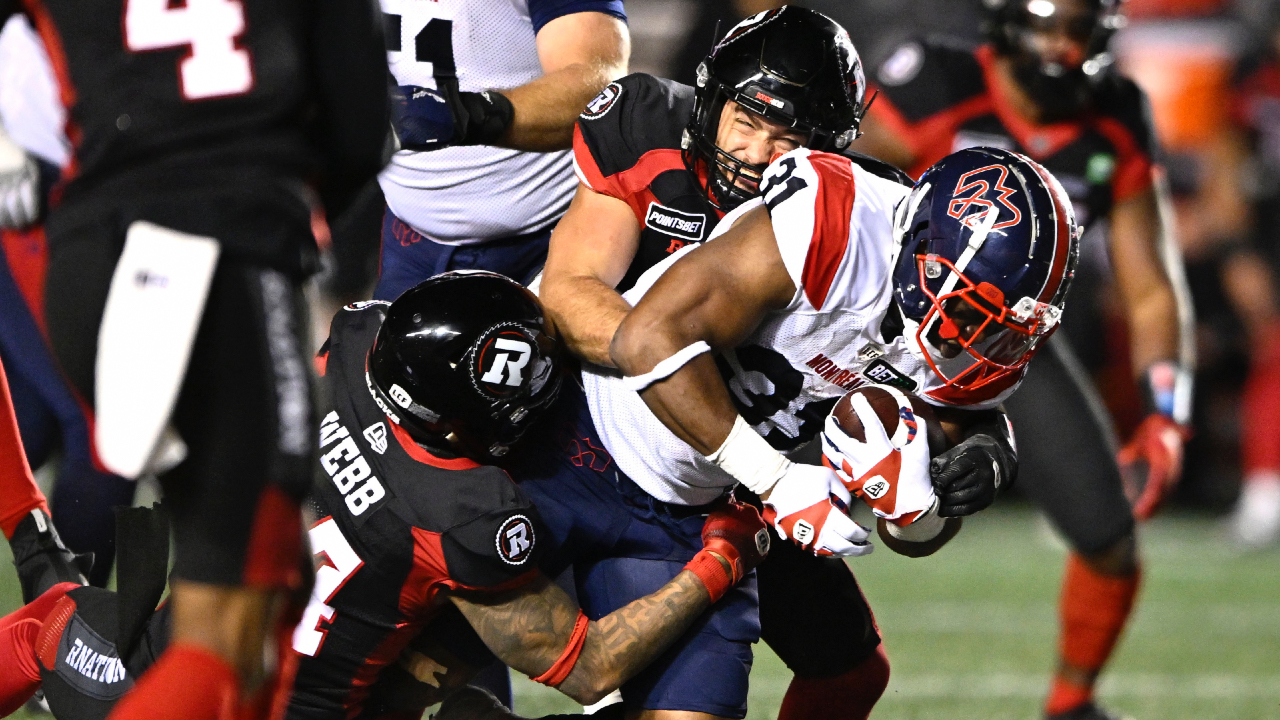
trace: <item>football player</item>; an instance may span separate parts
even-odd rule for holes
[[[9,385],[29,462],[38,469],[57,454],[57,470],[51,500],[67,544],[93,561],[88,576],[93,585],[105,586],[111,572],[114,553],[114,518],[112,507],[130,504],[136,485],[102,470],[93,448],[89,418],[54,361],[44,328],[43,287],[48,244],[40,220],[46,209],[46,199],[70,157],[70,144],[63,132],[66,120],[50,61],[38,36],[25,16],[12,16],[0,31],[0,115],[4,124],[0,138],[0,256],[0,354],[8,368]],[[15,532],[35,543],[41,534],[33,520]],[[30,580],[23,579],[24,601],[32,601]]]
[[[503,471],[485,463],[502,454],[554,400],[561,380],[556,344],[545,332],[541,310],[532,294],[509,279],[491,273],[449,273],[425,282],[390,305],[375,302],[351,306],[339,313],[317,363],[322,370],[321,469],[312,493],[311,549],[321,558],[312,597],[291,642],[300,659],[287,718],[414,717],[458,688],[493,656],[586,704],[597,701],[654,658],[764,556],[768,536],[755,509],[726,503],[704,520],[704,548],[672,582],[597,622],[588,621],[563,591],[536,570],[544,531],[537,512]],[[9,659],[0,675],[0,711],[13,708],[43,684],[55,716],[68,720],[100,719],[167,642],[168,604],[152,614],[159,594],[138,585],[163,589],[165,532],[153,571],[121,577],[121,594],[45,578],[37,600],[0,621],[0,657]],[[1,469],[5,530],[43,500],[21,462],[20,448]],[[171,688],[175,703],[188,699],[183,688]],[[1,426],[0,441],[16,444]]]
[[[1106,41],[1122,21],[1118,0],[1002,0],[988,3],[990,43],[971,51],[935,42],[909,42],[898,49],[877,72],[881,93],[868,115],[865,151],[918,173],[947,153],[972,145],[995,145],[1025,153],[1043,164],[1064,183],[1094,241],[1105,242],[1130,330],[1130,358],[1149,413],[1121,454],[1130,476],[1146,482],[1130,490],[1134,502],[1127,501],[1109,417],[1063,335],[1057,338],[1008,409],[1019,432],[1038,439],[1022,449],[1024,488],[1046,511],[1071,544],[1060,606],[1062,632],[1057,670],[1044,711],[1049,718],[1107,718],[1090,700],[1097,676],[1114,649],[1133,607],[1140,578],[1134,523],[1153,514],[1178,477],[1191,398],[1191,307],[1184,289],[1180,256],[1160,209],[1168,198],[1157,165],[1155,139],[1143,91],[1113,68]]]
[[[31,19],[51,57],[69,119],[72,161],[46,224],[49,254],[44,307],[53,354],[83,403],[93,410],[97,451],[106,467],[128,478],[159,471],[175,526],[172,645],[113,713],[120,718],[214,717],[225,703],[254,718],[265,713],[278,676],[264,651],[282,628],[279,598],[300,578],[297,559],[302,543],[299,503],[309,478],[315,426],[311,410],[301,283],[315,264],[310,216],[317,194],[326,212],[337,215],[384,163],[389,123],[384,46],[375,8],[364,2],[322,2],[288,6],[256,0],[223,0],[178,7],[155,1],[114,2],[87,8],[73,2],[3,1],[0,18],[22,11]],[[180,688],[189,702],[175,702],[174,688]]]
[[[759,193],[760,176],[772,156],[801,147],[846,152],[857,130],[865,84],[858,56],[843,29],[819,13],[793,6],[751,17],[728,32],[699,67],[699,85],[691,87],[639,73],[610,84],[579,118],[573,146],[580,183],[569,210],[555,229],[539,292],[571,351],[590,363],[610,367],[609,341],[631,305],[622,296],[646,270],[686,246],[704,242],[721,216]],[[878,695],[889,675],[874,624],[853,575],[842,560],[816,557],[784,544],[775,544],[773,559],[759,570],[760,613],[763,637],[797,676],[783,701],[782,717],[814,717],[828,709],[834,716]],[[884,177],[906,179],[894,167],[851,153],[861,165]],[[817,606],[800,603],[794,587],[814,588],[803,596]],[[957,497],[956,506],[971,504],[974,498]]]
[[[584,395],[570,420],[571,448],[555,464],[519,466],[517,475],[559,543],[549,558],[578,564],[579,596],[588,612],[602,613],[628,597],[619,587],[644,588],[669,578],[691,543],[693,527],[684,519],[736,486],[760,496],[778,535],[815,556],[850,556],[869,552],[868,533],[846,515],[850,493],[865,476],[842,479],[827,467],[794,463],[783,456],[818,436],[832,407],[847,390],[873,381],[908,388],[940,406],[957,446],[932,461],[942,466],[903,469],[942,486],[942,498],[930,491],[895,532],[913,542],[927,542],[945,529],[944,518],[985,506],[1016,470],[1016,457],[997,407],[1016,387],[1033,352],[1057,325],[1076,259],[1077,233],[1067,196],[1044,170],[1023,157],[997,150],[972,150],[944,159],[912,190],[870,173],[846,157],[797,148],[774,161],[760,177],[762,197],[746,202],[721,222],[721,238],[688,247],[650,269],[622,299],[636,305],[618,327],[609,352],[618,370],[588,364],[583,370]],[[796,650],[806,662],[830,661],[829,672],[793,681],[793,690],[831,688],[842,704],[809,697],[788,698],[789,717],[867,717],[887,682],[887,665],[868,609],[848,596],[857,585],[836,585],[798,563],[781,568],[791,574],[790,599],[820,616],[791,624]],[[766,622],[749,593],[736,593],[717,607],[716,620],[623,688],[624,703],[660,718],[669,710],[732,718],[744,716],[751,645]],[[719,679],[715,684],[689,680],[691,666]],[[840,653],[862,658],[852,670]]]
[[[550,231],[569,203],[575,185],[569,150],[575,117],[608,81],[625,74],[631,46],[622,0],[525,0],[496,4],[483,0],[448,0],[426,3],[409,0],[380,0],[388,24],[388,61],[397,86],[396,126],[402,149],[379,178],[387,206],[383,227],[379,281],[373,297],[388,300],[425,279],[450,269],[488,269],[526,282],[545,261]]]

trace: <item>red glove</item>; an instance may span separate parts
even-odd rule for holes
[[[1128,443],[1118,453],[1117,460],[1122,472],[1126,494],[1132,505],[1135,518],[1143,522],[1153,516],[1176,485],[1182,472],[1183,444],[1190,436],[1190,431],[1166,415],[1153,412],[1143,420]]]
[[[684,567],[698,576],[706,587],[713,603],[717,601],[750,571],[760,564],[768,553],[770,540],[765,524],[757,510],[751,506],[731,499],[713,510],[708,516],[702,531],[703,549]],[[726,572],[724,565],[717,559],[716,554],[729,564],[732,572]]]

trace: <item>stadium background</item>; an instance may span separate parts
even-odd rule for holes
[[[1234,84],[1270,41],[1275,0],[1128,0],[1129,25],[1112,42],[1117,61],[1149,94],[1176,202],[1176,224],[1197,309],[1197,408],[1184,479],[1171,508],[1139,530],[1146,557],[1143,598],[1098,693],[1105,704],[1144,719],[1223,718],[1247,720],[1280,718],[1280,548],[1244,551],[1232,542],[1225,519],[1240,489],[1241,390],[1267,316],[1249,303],[1258,271],[1236,251],[1261,238],[1264,261],[1280,247],[1277,228],[1249,228],[1238,221],[1246,198],[1222,195],[1225,186],[1245,194],[1262,189],[1257,159],[1236,160],[1241,133],[1233,124]],[[890,686],[872,717],[882,720],[942,718],[1025,719],[1037,717],[1052,668],[1057,594],[1065,548],[1048,524],[1015,496],[969,521],[961,535],[937,556],[913,561],[885,550],[851,562],[874,609],[894,667]],[[722,29],[744,16],[774,4],[768,0],[626,0],[633,45],[631,69],[689,81],[720,20]],[[870,73],[903,39],[934,32],[979,39],[980,0],[814,0],[798,3],[828,13],[848,29]],[[1074,305],[1087,307],[1072,333],[1124,433],[1141,419],[1123,348],[1127,331],[1110,298],[1105,253],[1086,256]],[[774,718],[790,673],[760,644],[752,677],[749,718]],[[575,711],[576,704],[550,689],[516,678],[516,709],[526,714]],[[0,572],[0,610],[7,612],[21,603],[15,576]],[[316,291],[316,336],[322,340],[332,302]]]

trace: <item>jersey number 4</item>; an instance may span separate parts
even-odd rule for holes
[[[254,82],[250,54],[246,49],[237,46],[237,39],[245,30],[244,6],[239,0],[186,0],[184,7],[171,7],[168,0],[125,0],[124,31],[126,45],[132,53],[188,46],[190,51],[179,61],[179,83],[182,96],[188,100],[200,100],[246,93],[253,88]]]
[[[309,539],[313,553],[325,559],[317,568],[311,597],[301,619],[294,632],[292,642],[295,651],[308,656],[314,656],[319,652],[328,631],[320,628],[320,623],[333,623],[335,609],[328,604],[352,575],[363,566],[363,562],[354,551],[334,520],[330,516],[317,523],[309,532]]]

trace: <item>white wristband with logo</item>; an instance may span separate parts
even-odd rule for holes
[[[793,464],[761,437],[739,414],[727,438],[715,452],[705,457],[710,461],[721,468],[757,495],[762,495],[770,490]]]

